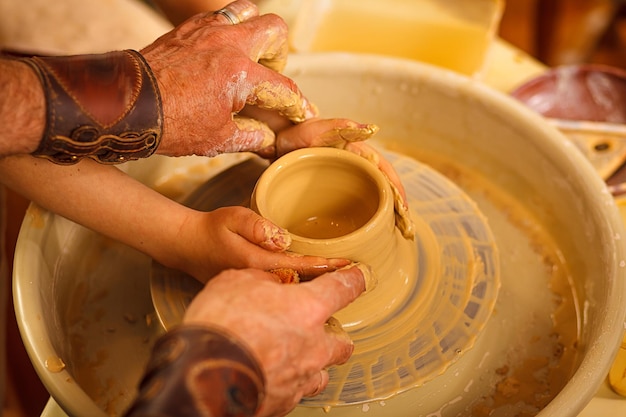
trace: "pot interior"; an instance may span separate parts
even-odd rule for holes
[[[575,415],[589,402],[604,379],[621,338],[624,314],[624,267],[623,226],[611,195],[589,164],[560,133],[519,103],[459,75],[409,61],[343,54],[293,55],[287,70],[325,117],[349,117],[382,127],[374,144],[415,158],[448,176],[471,197],[488,220],[499,248],[502,286],[493,314],[473,348],[438,377],[419,387],[383,401],[330,409],[298,407],[293,416],[360,415],[363,411],[386,416],[447,415]],[[156,320],[149,293],[150,260],[143,255],[31,205],[17,244],[14,277],[16,306],[22,333],[35,367],[54,398],[69,415],[84,416],[119,415],[131,401],[150,348],[162,329]],[[123,166],[128,173],[177,200],[220,172],[246,157],[227,155],[210,160],[195,157],[170,159],[157,157]]]

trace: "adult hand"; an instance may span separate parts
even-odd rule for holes
[[[154,72],[160,87],[164,106],[164,134],[157,153],[173,156],[193,154],[209,156],[230,152],[251,151],[265,157],[275,157],[298,148],[314,146],[338,146],[354,151],[375,162],[387,176],[398,193],[400,204],[406,213],[407,202],[403,187],[393,169],[369,146],[359,143],[375,134],[378,128],[371,124],[360,124],[347,119],[325,119],[309,120],[316,116],[317,110],[302,94],[294,81],[278,73],[285,65],[288,52],[287,27],[284,21],[277,16],[270,14],[259,16],[256,6],[247,0],[239,0],[227,5],[228,10],[242,22],[233,26],[222,14],[197,14],[141,51]]]
[[[286,23],[279,17],[270,13],[259,17],[256,5],[246,0],[237,0],[226,7],[242,22],[234,25],[222,14],[207,13],[194,16],[141,51],[156,77],[162,97],[164,120],[162,141],[156,153],[172,156],[195,154],[213,156],[221,153],[258,150],[274,142],[274,132],[264,123],[249,118],[233,117],[247,105],[251,105],[274,111],[293,122],[301,122],[315,115],[317,110],[305,99],[293,80],[278,73],[285,65],[288,51]]]
[[[351,261],[344,259],[330,259],[319,257],[298,255],[286,251],[292,242],[289,233],[251,210],[243,207],[224,207],[209,212],[189,211],[178,233],[181,238],[177,240],[176,245],[168,245],[169,250],[164,255],[168,266],[184,271],[202,282],[206,282],[222,270],[233,268],[254,268],[265,270],[283,268],[294,269],[302,278],[313,277],[349,265]]]
[[[324,369],[329,366],[344,363],[352,355],[353,345],[346,333],[338,331],[325,323],[333,314],[353,301],[365,290],[365,280],[359,268],[354,267],[325,274],[311,281],[298,284],[286,285],[277,283],[273,274],[255,270],[228,270],[218,275],[195,297],[185,314],[183,323],[216,326],[220,327],[236,336],[247,345],[262,367],[266,380],[266,396],[257,416],[283,416],[294,408],[302,397],[316,395],[326,387],[329,377]]]

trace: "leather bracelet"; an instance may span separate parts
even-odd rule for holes
[[[199,326],[181,326],[171,330],[159,339],[154,347],[145,376],[141,383],[139,395],[133,405],[125,415],[127,417],[167,416],[186,417],[253,417],[264,397],[264,377],[261,369],[254,358],[239,341],[218,330]]]
[[[46,102],[46,125],[43,138],[33,155],[47,158],[58,164],[73,164],[86,157],[91,158],[101,163],[112,164],[147,157],[154,153],[160,143],[163,119],[161,98],[156,80],[148,64],[139,52],[132,50],[125,50],[96,55],[80,55],[61,57],[34,57],[21,59],[33,68],[38,75],[44,90]]]

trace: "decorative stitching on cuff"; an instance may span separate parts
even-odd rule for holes
[[[163,116],[161,98],[156,79],[149,66],[141,54],[133,50],[124,50],[95,55],[80,55],[61,57],[36,57],[21,59],[34,69],[41,81],[46,99],[46,126],[42,140],[33,155],[46,158],[58,164],[73,164],[86,157],[91,158],[101,163],[112,164],[148,157],[156,151],[162,135]]]

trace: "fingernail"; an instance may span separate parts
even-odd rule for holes
[[[340,321],[333,316],[332,316],[326,321],[325,326],[325,330],[329,332],[331,332],[344,338],[351,341],[350,337],[344,329]]]
[[[336,133],[344,140],[348,142],[364,141],[370,138],[379,131],[379,127],[374,124],[359,124],[355,123],[353,126],[349,126],[342,128],[337,129]]]
[[[265,228],[264,232],[266,238],[264,242],[266,246],[272,247],[280,251],[286,251],[290,246],[292,241],[291,236],[288,231],[274,225]]]
[[[319,112],[316,106],[312,103],[308,101],[305,97],[301,97],[292,91],[288,93],[292,98],[292,102],[300,102],[300,108],[296,108],[296,106],[286,108],[280,112],[284,116],[290,120],[295,123],[300,123],[312,118],[318,117]]]
[[[374,289],[377,285],[378,281],[377,277],[372,268],[368,265],[360,262],[355,262],[357,263],[353,263],[341,269],[349,269],[354,267],[358,268],[361,272],[363,276],[365,284],[365,293],[369,292]]]

